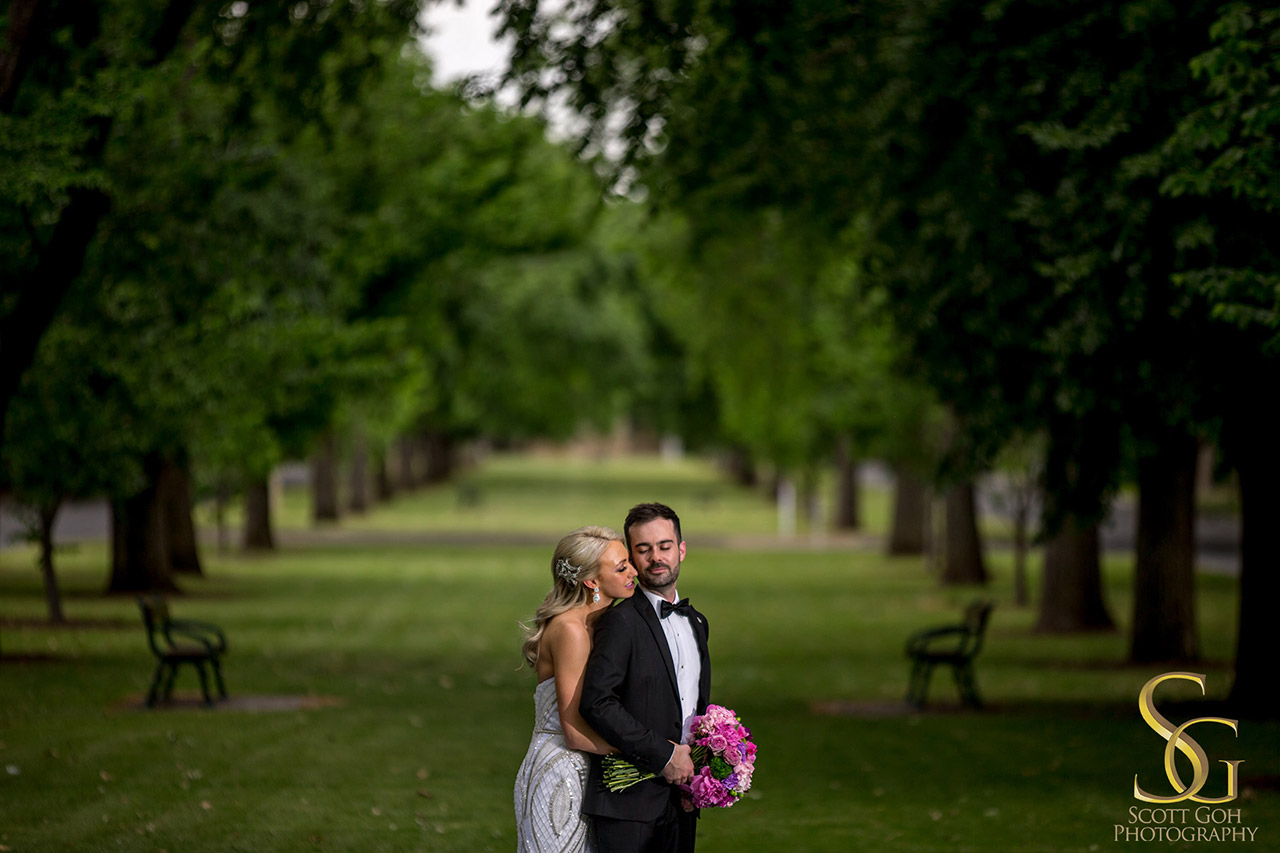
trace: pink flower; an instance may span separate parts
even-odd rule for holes
[[[703,768],[694,778],[690,786],[694,805],[698,807],[717,805],[720,798],[722,787],[719,782],[712,777],[708,768]]]
[[[708,738],[707,745],[714,753],[718,755],[725,752],[729,745],[729,741],[724,735],[717,733]]]
[[[724,760],[733,765],[737,765],[741,763],[743,758],[742,752],[738,743],[729,743],[723,753]]]

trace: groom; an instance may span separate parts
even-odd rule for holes
[[[677,603],[676,584],[686,551],[677,514],[664,504],[648,503],[634,506],[624,521],[624,533],[642,590],[602,614],[595,628],[592,651],[586,668],[580,706],[582,717],[629,761],[658,775],[616,794],[603,789],[601,758],[593,755],[582,811],[593,818],[600,853],[664,851],[685,853],[694,849],[697,813],[681,809],[677,784],[691,781],[694,770],[687,742],[690,716],[706,712],[710,680],[707,620],[684,600]]]

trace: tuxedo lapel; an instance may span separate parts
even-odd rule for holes
[[[709,635],[709,626],[704,616],[695,609],[693,622],[698,646],[700,662],[699,694],[696,713],[705,713],[705,709],[709,699],[710,678]]]
[[[679,693],[674,664],[666,637],[658,617],[651,603],[645,595],[637,591],[632,597],[636,607],[653,640],[656,645],[667,672],[672,690],[678,701]]]

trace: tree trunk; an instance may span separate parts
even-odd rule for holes
[[[836,492],[833,525],[838,530],[855,530],[859,528],[859,511],[857,478],[858,472],[858,464],[851,453],[851,440],[846,436],[842,436],[837,443],[835,467]]]
[[[314,523],[337,521],[340,517],[337,482],[337,441],[332,431],[324,433],[312,455],[311,473],[312,507],[312,519]]]
[[[946,585],[985,584],[988,578],[984,563],[977,525],[974,484],[970,481],[948,489],[945,501],[945,551],[940,581]]]
[[[1028,523],[1030,513],[1027,504],[1020,503],[1014,508],[1013,521],[1014,547],[1014,565],[1013,569],[1014,599],[1015,605],[1020,607],[1025,606],[1029,603],[1029,593],[1027,579]]]
[[[805,469],[801,479],[801,499],[804,517],[807,527],[811,531],[818,531],[822,525],[822,513],[816,472],[811,469]]]
[[[66,621],[63,609],[60,590],[55,571],[53,559],[54,544],[53,539],[53,530],[60,503],[56,500],[38,508],[40,566],[50,622],[60,624]]]
[[[419,484],[416,474],[415,455],[415,439],[406,436],[397,441],[397,452],[399,489],[403,491],[413,491]]]
[[[272,525],[270,491],[270,484],[267,478],[253,479],[246,485],[244,513],[243,548],[247,551],[275,550]]]
[[[164,513],[171,568],[175,572],[203,576],[198,550],[191,496],[191,477],[184,457],[180,456],[178,460],[166,460],[161,464],[157,485]]]
[[[745,449],[738,447],[729,451],[726,461],[726,466],[731,477],[737,485],[747,488],[754,488],[759,485],[759,477],[758,472],[749,454]]]
[[[112,501],[113,523],[113,562],[108,588],[109,593],[156,591],[177,591],[172,577],[166,533],[165,512],[159,493],[158,481],[161,464],[158,456],[152,455],[143,466],[147,481],[146,487],[136,495]]]
[[[1102,592],[1098,530],[1096,524],[1080,528],[1074,517],[1068,516],[1059,531],[1045,546],[1043,577],[1037,631],[1062,633],[1115,628],[1106,608]]]
[[[1239,417],[1228,425],[1231,452],[1237,468],[1241,505],[1241,558],[1239,622],[1235,662],[1235,677],[1229,699],[1234,709],[1252,716],[1275,718],[1280,712],[1272,694],[1276,661],[1280,656],[1275,628],[1275,603],[1280,600],[1280,538],[1275,535],[1274,526],[1280,514],[1280,449],[1276,420],[1253,412]]]
[[[373,453],[374,483],[374,496],[376,501],[383,502],[391,500],[394,496],[395,490],[389,469],[390,461],[385,447],[377,450]]]
[[[1199,657],[1195,616],[1194,558],[1195,554],[1195,485],[1197,458],[1197,442],[1192,436],[1184,434],[1164,439],[1156,452],[1139,461],[1138,469],[1139,491],[1133,615],[1130,661],[1136,663],[1173,661],[1190,662]]]
[[[52,321],[72,283],[79,276],[87,249],[109,207],[109,198],[98,189],[72,188],[68,193],[68,201],[48,243],[40,253],[36,267],[26,274],[19,274],[5,282],[6,297],[11,293],[12,310],[0,317],[0,443],[3,437],[8,404],[18,388],[23,375],[33,361],[40,340]]]
[[[922,480],[904,466],[896,466],[895,471],[895,500],[891,531],[887,551],[892,556],[924,554],[928,512],[928,500],[927,491]]]
[[[456,447],[452,438],[442,431],[434,430],[426,430],[421,437],[423,452],[426,462],[425,480],[429,485],[448,481],[453,475],[456,461],[455,454]]]
[[[369,505],[369,456],[367,444],[362,430],[358,428],[354,431],[350,456],[348,507],[352,513],[361,514],[367,512]]]

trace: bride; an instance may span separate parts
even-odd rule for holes
[[[589,760],[584,753],[608,754],[616,751],[584,722],[578,709],[595,619],[616,600],[634,594],[636,573],[620,534],[606,527],[590,526],[573,531],[558,543],[551,562],[553,585],[538,610],[531,626],[524,626],[527,635],[523,647],[524,659],[536,672],[534,731],[529,749],[518,771],[514,793],[518,850],[533,853],[592,851],[595,847],[589,824],[580,813]]]

